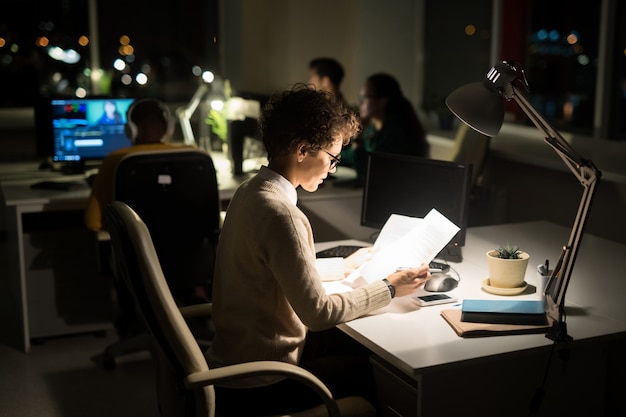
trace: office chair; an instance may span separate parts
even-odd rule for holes
[[[462,163],[471,163],[473,167],[472,174],[472,190],[475,186],[480,185],[483,171],[488,155],[490,143],[490,138],[470,128],[463,122],[458,128],[455,137],[454,144],[451,155],[450,161]]]
[[[167,281],[179,304],[186,305],[197,302],[186,297],[190,290],[189,277],[199,277],[193,281],[206,280],[206,290],[210,292],[217,243],[220,227],[220,201],[215,169],[211,157],[204,151],[192,148],[138,152],[127,155],[121,160],[117,169],[114,188],[114,198],[127,204],[140,214],[151,233]],[[122,336],[119,341],[107,347],[101,358],[103,368],[110,369],[115,368],[115,357],[147,349],[149,340],[136,314],[133,300],[126,292],[124,286],[117,282],[118,307],[122,310],[117,329]],[[209,327],[200,325],[192,328],[203,338],[210,338]],[[207,321],[198,320],[199,324]]]
[[[215,394],[213,385],[223,381],[229,381],[244,377],[266,375],[281,375],[301,381],[315,391],[323,399],[324,405],[290,415],[295,416],[376,416],[375,411],[371,404],[360,397],[350,397],[335,401],[327,387],[315,376],[299,366],[278,361],[258,361],[210,369],[198,345],[173,297],[166,281],[148,228],[134,210],[124,203],[115,201],[106,208],[106,217],[111,237],[115,271],[128,286],[136,301],[148,331],[155,345],[155,354],[157,361],[157,387],[160,413],[162,417],[177,416],[215,416]]]

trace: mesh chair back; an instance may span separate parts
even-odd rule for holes
[[[177,295],[188,290],[190,277],[197,277],[196,281],[208,280],[208,290],[213,273],[216,246],[220,228],[220,201],[215,168],[210,155],[199,149],[182,148],[182,149],[139,152],[130,154],[122,159],[117,169],[114,190],[114,200],[124,202],[140,215],[150,231],[164,273],[172,291]]]

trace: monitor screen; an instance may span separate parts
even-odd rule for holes
[[[398,214],[422,218],[434,208],[458,226],[460,230],[451,241],[449,245],[464,247],[468,218],[472,165],[404,155],[380,153],[373,153],[369,155],[368,167],[362,202],[361,225],[381,229],[391,214]]]
[[[121,98],[89,97],[87,98],[63,98],[47,99],[44,104],[39,104],[41,117],[37,117],[38,131],[38,140],[40,148],[40,154],[45,152],[56,162],[76,162],[94,160],[101,160],[114,150],[133,145],[124,132],[127,110],[134,100],[133,98]]]

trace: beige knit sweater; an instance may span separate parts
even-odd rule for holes
[[[326,295],[315,265],[315,249],[311,226],[305,214],[274,184],[258,175],[239,186],[228,208],[219,243],[213,290],[213,313],[216,335],[208,354],[209,364],[215,366],[258,360],[278,360],[298,364],[307,330],[323,330],[358,317],[387,305],[391,300],[388,288],[382,280],[346,293]]]

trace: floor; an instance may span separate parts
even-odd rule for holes
[[[149,352],[140,352],[125,356],[117,360],[115,370],[104,370],[95,360],[105,347],[118,339],[114,330],[96,335],[86,334],[50,338],[32,345],[31,353],[26,354],[5,343],[3,336],[7,330],[5,326],[0,334],[0,417],[129,417],[158,416],[156,401],[154,373]],[[0,233],[0,278],[6,277],[8,253],[4,233]],[[7,281],[0,279],[0,290],[6,291]],[[8,306],[0,306],[1,311]]]
[[[158,416],[155,391],[154,372],[149,354],[145,352],[129,355],[118,361],[114,370],[106,370],[98,366],[92,358],[102,352],[105,346],[117,340],[113,331],[103,337],[91,334],[68,336],[46,340],[42,344],[34,345],[31,352],[26,354],[5,345],[0,345],[0,414],[4,417],[107,417],[111,416],[126,417]]]

